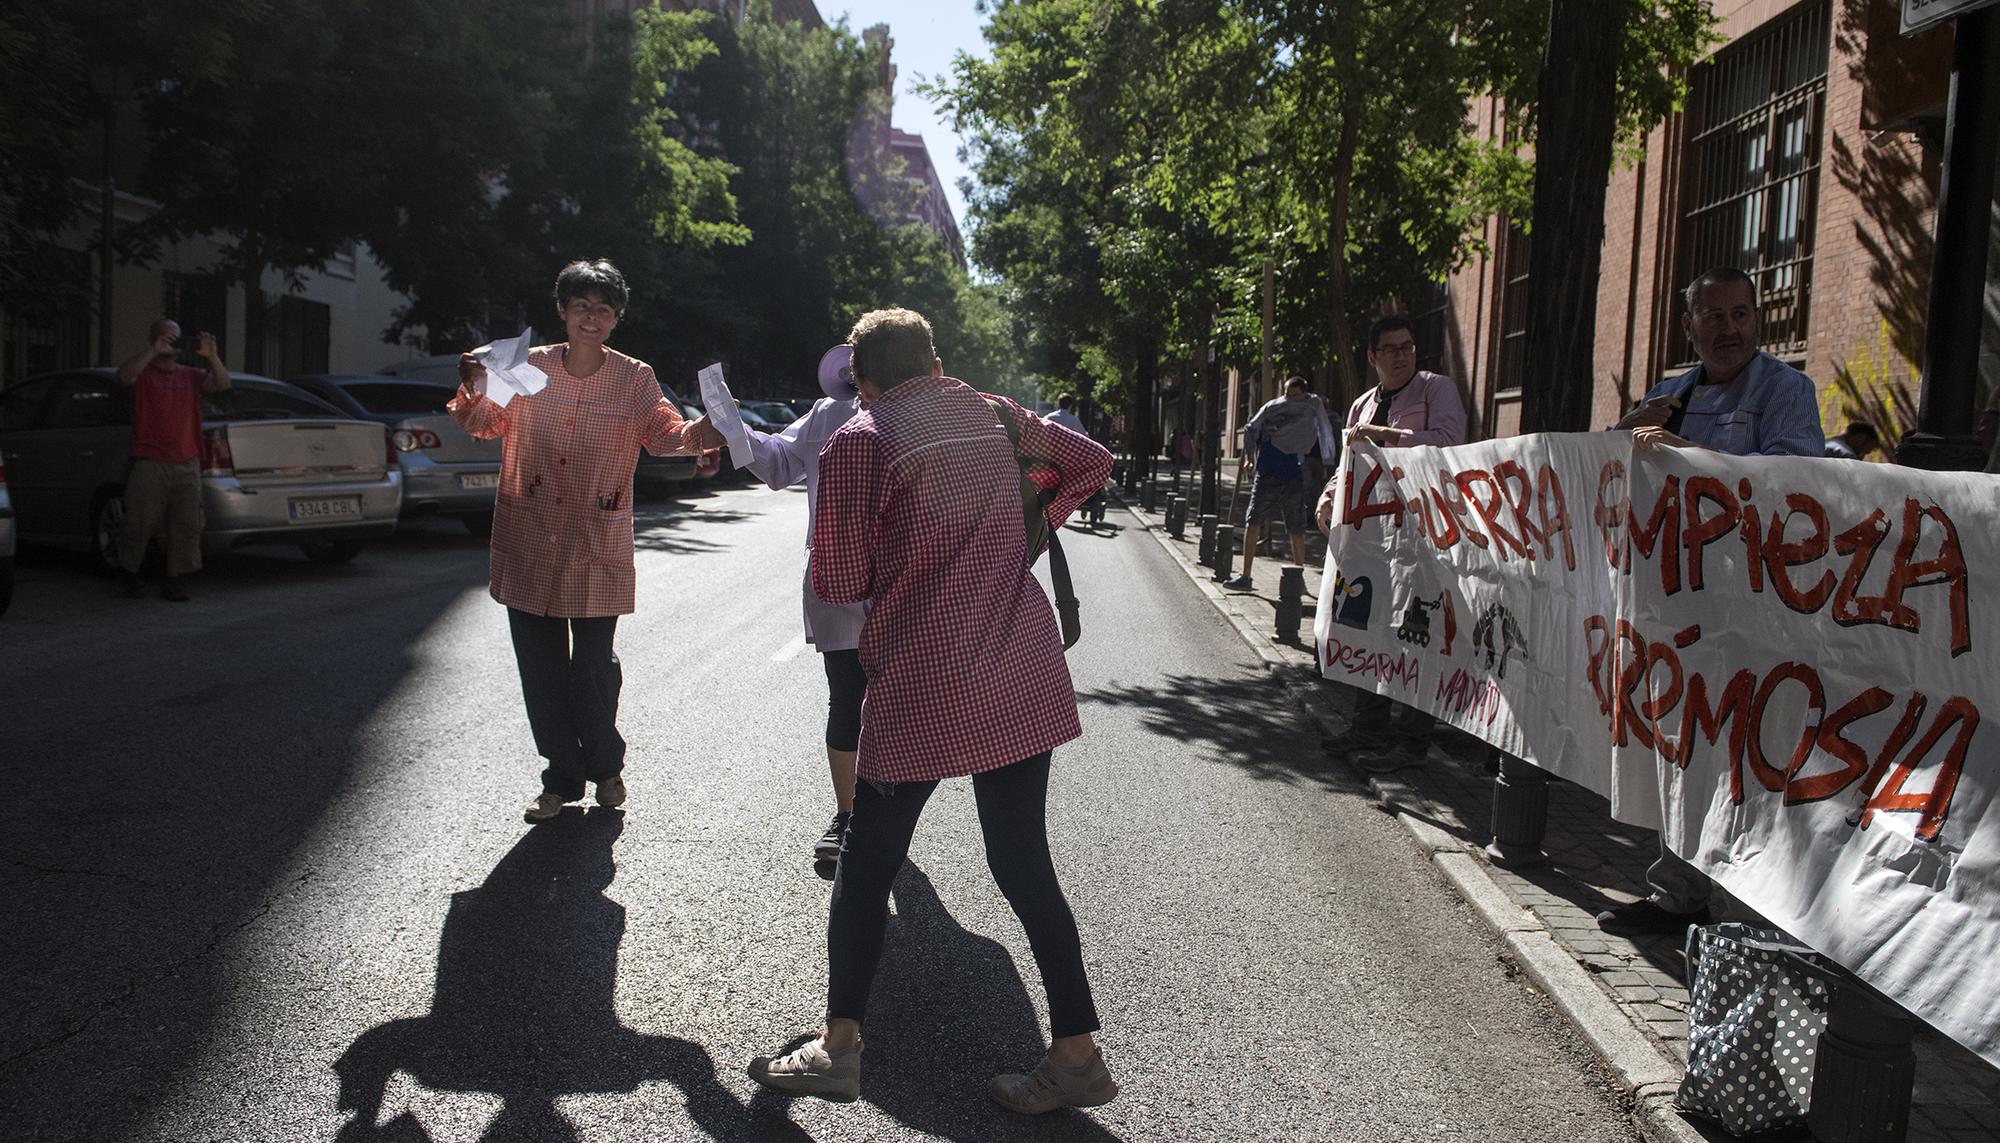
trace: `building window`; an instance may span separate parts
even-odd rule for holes
[[[227,285],[220,276],[209,274],[191,274],[168,271],[162,274],[163,289],[162,316],[178,323],[185,339],[192,339],[202,332],[213,333],[221,351],[227,354]],[[190,350],[181,355],[185,363],[194,364],[199,360]]]
[[[1760,296],[1761,347],[1777,356],[1803,356],[1809,328],[1815,224],[1829,52],[1829,15],[1826,0],[1810,0],[1693,69],[1686,115],[1687,144],[1679,266],[1682,283],[1716,266],[1734,266],[1752,275]],[[1676,357],[1689,353],[1684,342]]]
[[[274,326],[266,340],[266,362],[277,364],[278,376],[287,378],[307,374],[324,373],[329,370],[330,344],[330,309],[328,305],[289,295],[279,298]]]
[[[1524,388],[1528,324],[1528,289],[1531,239],[1518,223],[1508,226],[1502,253],[1502,281],[1499,314],[1499,352],[1494,388],[1496,395],[1517,394]]]
[[[1417,345],[1416,368],[1435,373],[1446,373],[1448,326],[1450,298],[1447,283],[1431,282],[1416,297],[1410,315],[1413,336]]]

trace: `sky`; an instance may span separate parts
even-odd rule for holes
[[[922,80],[942,77],[955,54],[962,50],[981,57],[989,54],[980,31],[985,18],[975,10],[974,0],[816,0],[821,14],[830,24],[844,15],[855,34],[877,23],[889,24],[894,45],[892,58],[898,70],[892,125],[922,135],[941,177],[962,231],[966,222],[965,203],[957,183],[970,172],[958,157],[959,139],[935,108],[913,90]]]

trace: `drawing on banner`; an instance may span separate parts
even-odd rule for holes
[[[1518,654],[1523,661],[1531,661],[1532,657],[1523,633],[1511,611],[1502,604],[1495,603],[1488,607],[1475,624],[1471,637],[1476,658],[1479,650],[1485,650],[1485,668],[1495,671],[1498,677],[1504,678],[1508,657]]]
[[[1341,600],[1336,613],[1336,622],[1342,625],[1367,631],[1371,617],[1373,588],[1369,577],[1361,576],[1351,580],[1344,577],[1336,577],[1335,591]]]
[[[1397,628],[1396,635],[1401,641],[1421,647],[1428,647],[1431,638],[1430,621],[1430,612],[1442,609],[1444,597],[1442,593],[1437,601],[1413,598],[1405,610],[1403,619]]]

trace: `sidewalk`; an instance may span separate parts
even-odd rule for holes
[[[1604,934],[1593,922],[1596,911],[1643,895],[1645,870],[1658,851],[1654,833],[1612,822],[1607,801],[1567,782],[1550,781],[1546,867],[1516,872],[1493,867],[1479,852],[1490,839],[1492,784],[1484,743],[1441,724],[1428,766],[1368,778],[1371,789],[1510,948],[1521,968],[1584,1032],[1633,1096],[1635,1117],[1650,1137],[1670,1140],[1727,1139],[1729,1135],[1672,1111],[1672,1098],[1685,1063],[1687,990],[1679,939],[1669,937],[1630,939]],[[1325,546],[1316,531],[1309,533],[1305,604],[1300,645],[1279,644],[1274,636],[1280,568],[1290,561],[1258,554],[1251,592],[1225,591],[1197,561],[1199,515],[1190,511],[1185,541],[1173,541],[1163,525],[1168,483],[1161,479],[1154,513],[1143,513],[1136,500],[1126,506],[1258,652],[1329,737],[1345,729],[1354,690],[1319,678],[1311,649],[1314,603]],[[2000,1071],[1927,1027],[1917,1035],[1914,1101],[1908,1138],[1913,1143],[1971,1143],[2000,1139]],[[1229,512],[1231,486],[1226,477],[1218,487],[1221,515]],[[1242,569],[1239,551],[1229,574]]]

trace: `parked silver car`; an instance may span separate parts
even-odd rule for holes
[[[367,540],[391,535],[397,523],[403,484],[386,431],[380,424],[354,419],[291,385],[255,375],[233,374],[231,390],[204,396],[202,432],[203,549],[210,552],[259,543],[295,543],[316,562],[337,563],[355,558]],[[114,568],[124,520],[123,487],[129,467],[130,401],[111,369],[98,368],[41,375],[0,391],[0,451],[5,453],[21,539],[94,550],[105,565]]]
[[[16,543],[16,532],[14,511],[8,489],[4,454],[0,454],[0,614],[4,614],[10,605],[14,590]]]
[[[385,376],[316,374],[292,378],[289,382],[354,417],[380,422],[388,429],[403,479],[402,514],[406,517],[435,514],[457,518],[475,535],[490,535],[502,458],[501,440],[477,440],[456,423],[445,408],[458,388],[453,384]]]

